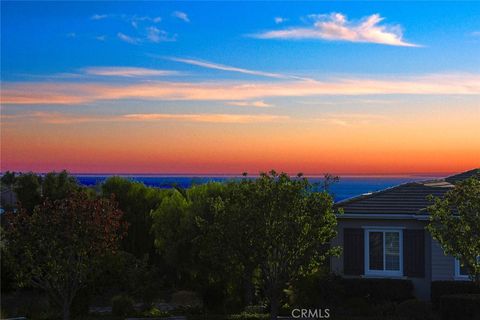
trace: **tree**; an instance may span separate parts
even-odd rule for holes
[[[154,246],[154,238],[151,233],[152,223],[151,212],[159,206],[165,196],[170,191],[145,186],[143,183],[136,182],[120,177],[111,177],[102,184],[102,195],[107,198],[113,195],[118,202],[119,207],[124,214],[123,218],[129,225],[129,232],[123,240],[122,245],[123,250],[133,254],[138,258],[143,259],[144,255],[149,255],[151,259],[154,258],[155,249]]]
[[[462,266],[465,266],[469,272],[472,280],[480,287],[480,180],[477,178],[471,178],[458,183],[453,190],[447,192],[444,198],[439,198],[429,197],[433,204],[427,208],[430,215],[430,222],[426,229],[432,234],[433,238],[439,242],[445,253],[453,256],[459,260]]]
[[[63,199],[80,190],[80,186],[74,176],[69,175],[67,171],[64,170],[58,173],[54,172],[50,172],[45,175],[42,180],[42,197],[47,198],[51,200],[58,200]]]
[[[12,174],[5,179],[8,181],[13,181],[14,190],[17,196],[18,201],[20,204],[27,212],[32,213],[35,207],[41,203],[42,203],[43,199],[58,200],[63,199],[83,189],[78,183],[75,177],[69,175],[67,171],[64,170],[59,173],[54,172],[50,172],[43,176],[31,172],[15,176],[13,173],[13,180],[12,178]]]
[[[17,199],[20,204],[28,213],[32,213],[36,205],[40,204],[42,199],[42,178],[31,171],[30,173],[22,174],[15,179],[14,191],[17,195]]]
[[[293,179],[284,173],[278,175],[274,170],[267,174],[263,173],[255,182],[254,194],[251,199],[254,203],[253,207],[261,218],[261,226],[258,230],[257,240],[260,251],[260,266],[262,278],[271,307],[271,319],[277,319],[281,296],[288,283],[319,268],[324,261],[330,256],[339,253],[339,248],[330,246],[329,242],[336,234],[336,217],[333,210],[333,199],[327,192],[312,192],[313,187],[306,178],[298,177]]]
[[[16,177],[16,173],[14,172],[6,171],[2,176],[0,179],[1,184],[7,186],[7,187],[11,187],[15,182]]]
[[[70,307],[77,292],[85,286],[98,258],[116,250],[118,241],[123,235],[126,226],[121,223],[122,212],[118,210],[113,199],[90,199],[83,193],[77,193],[65,199],[53,201],[48,199],[36,207],[31,214],[21,207],[17,213],[8,213],[6,234],[7,251],[15,266],[16,277],[20,286],[32,285],[45,290],[54,302],[61,308],[64,320],[70,319]]]

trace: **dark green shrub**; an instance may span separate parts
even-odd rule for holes
[[[270,319],[270,315],[268,314],[261,314],[251,313],[253,314],[245,313],[240,313],[242,314],[237,314],[228,316],[227,319],[230,320],[268,320]]]
[[[149,317],[157,317],[161,318],[162,317],[170,317],[171,315],[172,314],[168,311],[163,311],[155,307],[153,307],[151,308],[143,312],[142,311],[142,316]]]
[[[333,308],[343,302],[345,297],[344,284],[341,277],[334,275],[313,274],[302,278],[296,281],[288,291],[287,293],[289,300],[289,305],[293,307],[310,308],[315,308],[327,306]]]
[[[476,286],[473,282],[465,281],[434,281],[431,285],[431,300],[434,305],[438,307],[439,306],[440,298],[445,295],[468,294],[480,294],[480,287]]]
[[[414,298],[413,297],[413,283],[409,280],[385,279],[343,279],[342,282],[346,298],[355,297],[361,297],[366,299],[370,304],[377,304],[385,302],[400,302]]]
[[[445,295],[440,298],[440,311],[443,320],[456,320],[460,319],[465,320],[480,320],[480,294],[458,294],[454,295]]]
[[[111,301],[112,305],[112,314],[116,316],[126,316],[131,315],[135,312],[134,307],[134,303],[133,299],[128,296],[124,295],[118,295],[114,297],[113,297]]]
[[[402,302],[396,307],[396,315],[397,315],[410,320],[434,320],[435,317],[432,311],[431,304],[426,302],[414,299],[410,299]]]
[[[251,306],[247,306],[244,308],[244,312],[250,314],[261,314],[265,313],[267,308],[263,305],[249,305]]]
[[[372,315],[374,309],[372,307],[365,298],[361,297],[350,297],[344,301],[344,307],[346,312],[352,315],[357,316],[367,316]]]

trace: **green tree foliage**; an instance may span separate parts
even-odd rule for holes
[[[428,231],[432,234],[433,238],[439,242],[446,254],[452,255],[460,261],[462,266],[466,266],[470,273],[472,280],[480,286],[480,180],[477,178],[470,178],[457,184],[455,188],[447,193],[444,198],[430,198],[434,203],[428,209],[431,216],[430,223],[427,227]]]
[[[15,181],[16,177],[16,174],[17,173],[8,171],[4,173],[0,179],[2,186],[7,186],[9,187],[13,185]]]
[[[59,173],[53,172],[48,173],[43,177],[42,182],[42,196],[51,200],[58,200],[66,198],[72,194],[78,192],[81,188],[78,183],[76,178],[70,175],[64,170]]]
[[[85,191],[78,183],[75,177],[69,175],[67,171],[64,170],[58,173],[54,172],[48,173],[44,176],[39,175],[32,172],[21,174],[16,176],[11,174],[10,176],[5,178],[7,181],[12,182],[13,188],[17,196],[18,201],[22,207],[30,213],[34,210],[35,206],[39,205],[44,199],[57,200],[63,199],[81,190]]]
[[[282,293],[288,284],[299,276],[316,270],[330,255],[338,252],[338,248],[331,248],[328,241],[336,235],[336,219],[332,208],[334,200],[325,192],[313,192],[313,187],[304,177],[291,178],[287,174],[262,174],[260,178],[235,180],[223,185],[213,183],[200,186],[195,186],[183,192],[177,190],[163,200],[160,206],[152,214],[154,222],[155,244],[171,265],[177,267],[178,277],[186,277],[190,283],[196,283],[199,288],[204,290],[218,286],[225,296],[239,290],[243,292],[243,304],[250,304],[253,299],[253,290],[255,279],[259,277],[258,284],[262,284],[272,308],[272,318],[276,318]],[[203,292],[204,301],[209,292]]]
[[[120,177],[111,177],[104,182],[101,187],[103,196],[108,198],[113,195],[118,202],[119,207],[124,213],[123,219],[129,224],[129,230],[127,235],[122,242],[122,249],[133,254],[138,258],[143,259],[144,255],[149,255],[152,259],[155,251],[154,246],[154,238],[150,231],[152,224],[151,211],[155,209],[159,206],[166,194],[170,193],[170,191],[145,186],[143,183],[136,182]]]
[[[177,287],[186,287],[196,290],[203,296],[204,302],[209,308],[214,308],[219,305],[223,305],[224,300],[228,294],[227,289],[226,279],[231,279],[231,275],[226,274],[227,270],[224,266],[228,262],[225,256],[225,250],[219,250],[225,243],[214,241],[219,237],[212,237],[213,230],[217,230],[215,212],[213,205],[215,200],[223,193],[224,185],[217,183],[211,183],[192,187],[187,190],[176,189],[169,196],[165,197],[159,207],[152,213],[156,247],[174,273],[176,281],[173,285]]]
[[[47,199],[35,208],[31,214],[22,209],[15,213],[9,213],[6,235],[7,252],[15,266],[15,274],[20,286],[27,286],[31,285],[43,289],[62,310],[63,319],[69,319],[71,304],[77,293],[81,289],[87,284],[87,280],[99,258],[108,253],[114,252],[117,247],[117,242],[123,235],[125,226],[121,222],[122,213],[117,207],[114,201],[107,199],[89,199],[84,193],[77,193],[65,199],[53,201]]]
[[[32,213],[36,205],[40,204],[42,200],[42,177],[34,173],[30,172],[30,173],[21,174],[20,176],[16,177],[15,181],[14,190],[17,196],[17,199],[20,204],[27,212]]]
[[[306,178],[299,177],[294,179],[283,173],[278,175],[273,171],[268,174],[262,174],[260,178],[255,181],[255,194],[253,198],[256,203],[254,206],[261,217],[261,226],[258,230],[257,239],[260,250],[260,267],[264,286],[271,305],[271,319],[277,319],[281,295],[287,284],[300,276],[317,270],[328,257],[339,252],[339,248],[330,247],[329,242],[336,234],[336,219],[333,209],[333,199],[327,192],[311,192],[312,186]]]

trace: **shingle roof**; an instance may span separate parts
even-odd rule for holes
[[[458,182],[475,176],[480,177],[480,168],[476,168],[478,169],[473,169],[462,173],[450,176],[446,178],[445,177],[445,181],[454,184]]]
[[[425,214],[426,207],[431,204],[426,198],[430,195],[437,197],[441,197],[452,188],[455,186],[452,184],[475,175],[480,169],[475,169],[463,173],[442,179],[407,183],[380,191],[363,195],[342,201],[334,205],[336,209],[342,208],[345,214],[417,214],[421,213]]]

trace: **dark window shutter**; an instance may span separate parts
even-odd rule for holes
[[[403,253],[404,275],[406,276],[423,278],[425,275],[425,235],[424,230],[414,230],[406,229],[403,233]]]
[[[344,275],[364,275],[364,230],[360,228],[359,229],[345,228],[344,231],[344,244],[343,248],[344,262]]]

